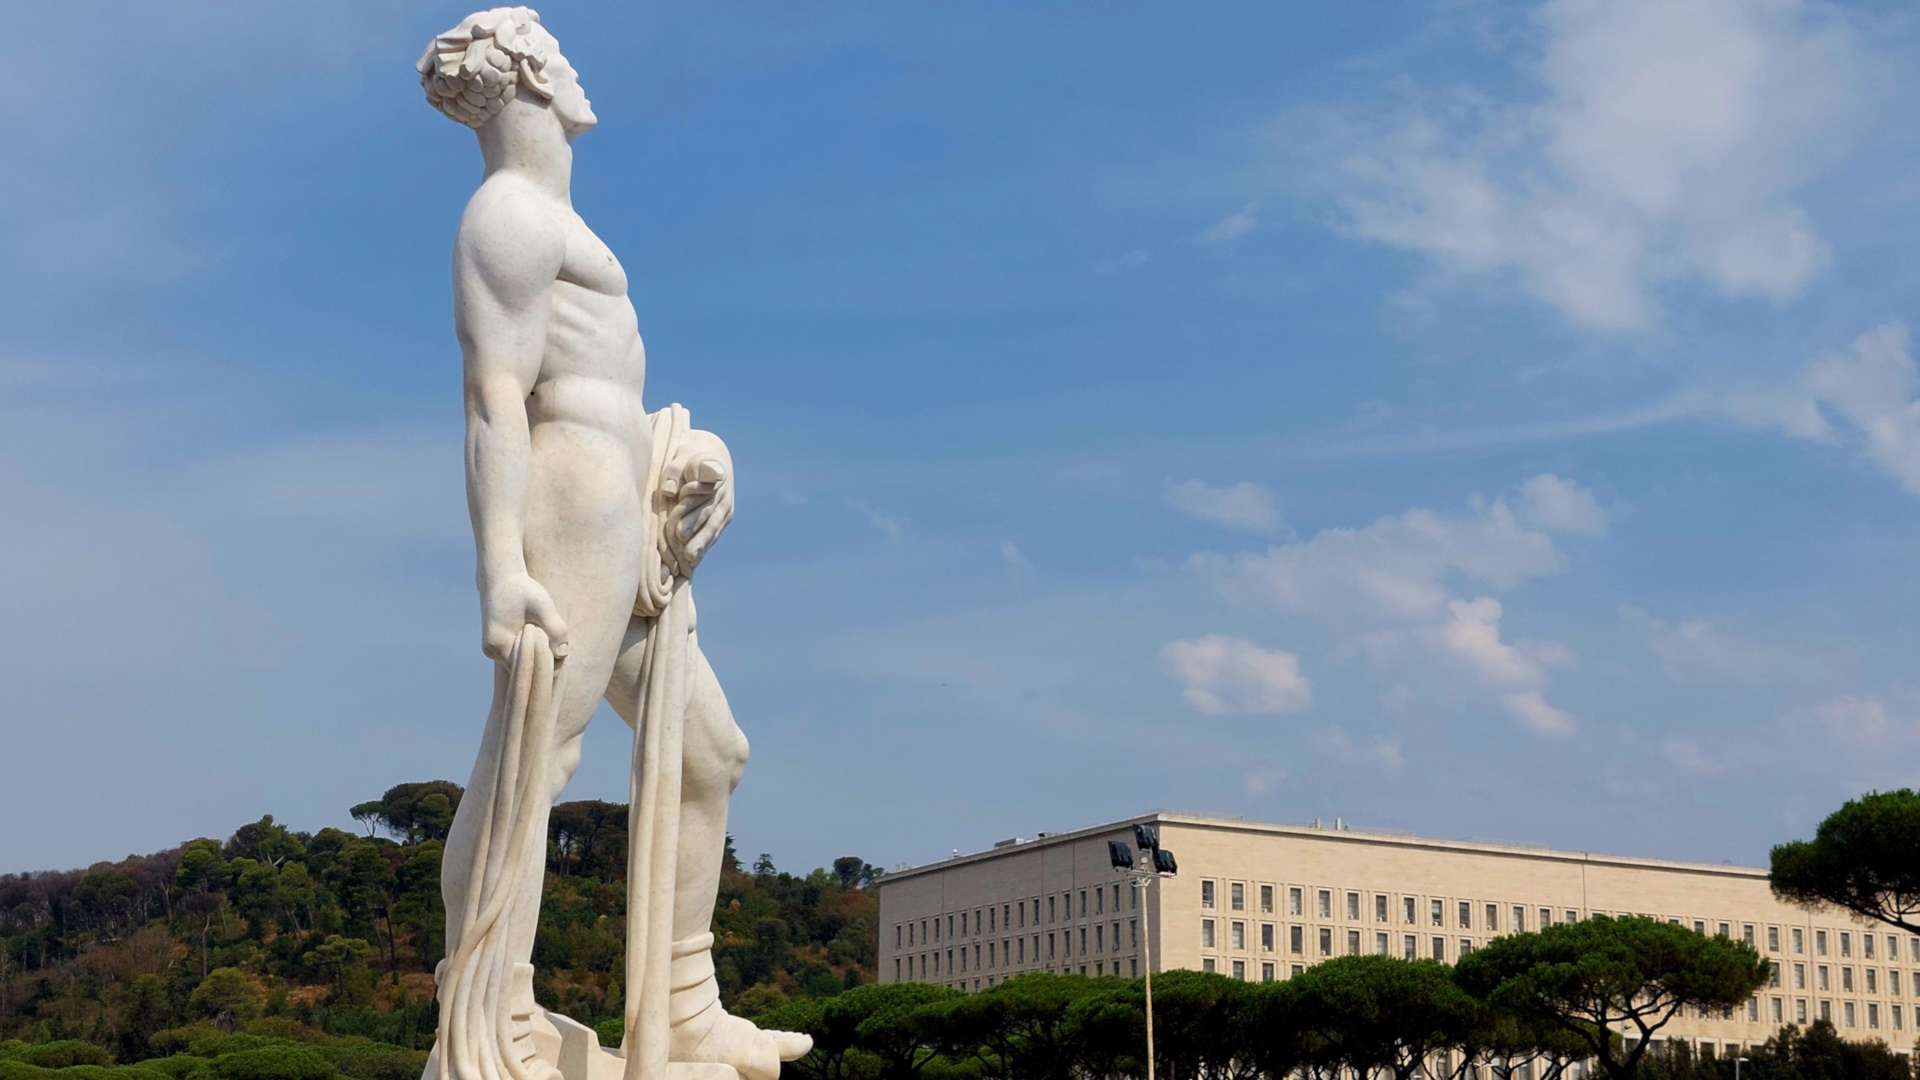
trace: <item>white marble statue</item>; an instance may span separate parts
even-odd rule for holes
[[[429,1080],[668,1080],[668,1075],[717,1080],[776,1080],[780,1064],[808,1051],[807,1036],[761,1029],[721,1009],[710,948],[729,801],[748,748],[697,640],[690,582],[695,568],[734,513],[730,454],[717,436],[691,428],[678,404],[649,415],[641,403],[646,361],[621,264],[570,205],[571,142],[597,123],[575,74],[535,12],[520,6],[473,14],[433,41],[417,65],[430,104],[476,131],[486,170],[460,221],[453,257],[454,312],[465,375],[467,493],[477,549],[484,652],[496,662],[494,697],[477,764],[451,830],[443,869],[448,955],[436,974],[442,1014]],[[541,894],[549,809],[579,764],[583,731],[602,697],[635,729],[625,993],[626,1038],[620,1056],[601,1050],[585,1027],[536,1007],[530,956]]]

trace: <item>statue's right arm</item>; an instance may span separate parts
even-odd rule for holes
[[[526,499],[530,460],[530,433],[526,405],[538,376],[545,348],[552,289],[565,255],[566,237],[556,211],[531,194],[481,192],[463,215],[454,255],[455,325],[464,356],[465,458],[468,503],[477,547],[477,579],[483,608],[483,649],[491,658],[505,660],[525,623],[534,623],[547,632],[557,655],[564,655],[567,629],[546,589],[529,577],[524,554]]]

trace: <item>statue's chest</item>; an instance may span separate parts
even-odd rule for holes
[[[622,297],[626,295],[628,284],[624,270],[606,244],[582,223],[576,221],[569,233],[567,250],[560,277],[585,289],[611,296]]]

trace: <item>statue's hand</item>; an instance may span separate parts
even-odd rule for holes
[[[686,572],[694,569],[733,517],[735,498],[731,457],[724,443],[712,433],[695,429],[682,440],[663,469],[662,490],[676,501],[669,517],[669,541]]]
[[[526,624],[538,625],[547,634],[556,660],[567,655],[568,629],[547,589],[523,571],[493,581],[481,580],[483,616],[483,652],[497,662],[506,662]]]

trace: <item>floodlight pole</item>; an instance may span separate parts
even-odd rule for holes
[[[1154,1080],[1155,1065],[1151,979],[1153,960],[1150,925],[1149,908],[1146,903],[1140,903],[1140,912],[1145,958],[1145,1013],[1147,1060],[1147,1080]],[[1145,900],[1145,890],[1162,875],[1154,872],[1116,867],[1116,872],[1130,879],[1137,896]]]

